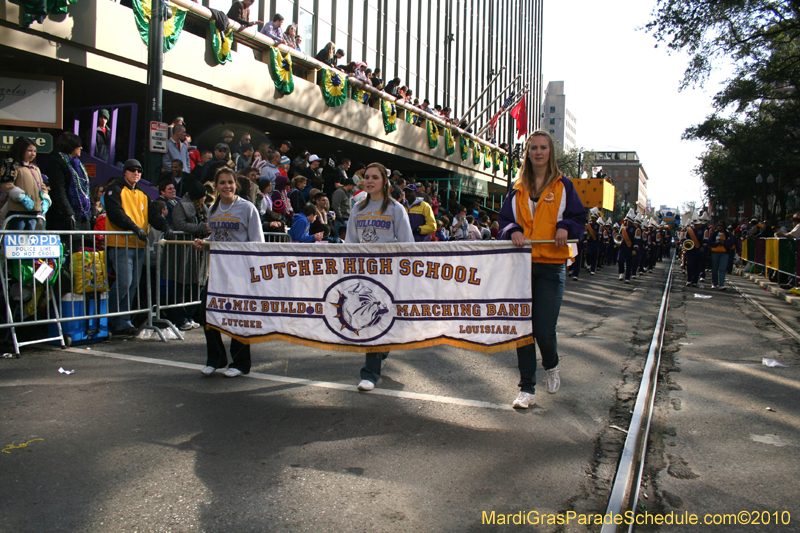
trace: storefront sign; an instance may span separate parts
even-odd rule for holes
[[[23,136],[29,138],[37,146],[37,153],[50,153],[53,149],[53,136],[47,133],[23,132],[8,130],[0,130],[0,152],[5,152],[9,151],[14,142],[18,137]]]
[[[16,126],[54,128],[62,129],[63,90],[63,78],[25,74],[6,74],[0,75],[0,124]]]

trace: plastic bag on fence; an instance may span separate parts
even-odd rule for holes
[[[109,290],[106,273],[105,255],[105,251],[97,252],[84,251],[72,254],[72,277],[73,285],[72,292],[80,294],[91,292],[105,292]]]
[[[37,269],[44,263],[53,269],[47,281],[51,286],[55,284],[62,266],[64,257],[62,256],[56,259],[51,258],[30,260],[31,259],[19,260],[8,260],[8,268],[10,277],[21,282],[24,285],[32,284],[34,280],[34,275]]]

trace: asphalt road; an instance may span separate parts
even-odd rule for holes
[[[200,377],[206,351],[202,331],[190,331],[185,341],[119,340],[66,350],[29,347],[19,359],[0,359],[1,440],[0,495],[3,502],[0,531],[43,531],[225,531],[362,531],[423,532],[504,531],[521,527],[498,524],[500,515],[534,512],[528,518],[565,512],[603,513],[625,433],[609,426],[626,427],[663,288],[666,266],[660,263],[656,272],[625,286],[617,280],[616,267],[568,283],[559,323],[562,387],[557,395],[547,395],[540,381],[536,407],[525,412],[509,409],[518,389],[515,353],[487,355],[449,347],[393,352],[383,370],[384,377],[372,393],[356,392],[363,355],[321,351],[278,342],[254,346],[252,374],[241,378]],[[753,415],[794,423],[788,404],[774,402],[777,413],[766,413],[761,403],[753,404]],[[791,453],[793,449],[755,442],[748,433],[763,435],[773,430],[765,427],[749,430],[743,442],[773,452]],[[527,531],[587,531],[573,522],[569,526],[527,524]],[[675,450],[696,471],[691,450]],[[658,491],[684,494],[659,479]],[[736,343],[743,349],[748,333],[743,329]],[[667,419],[679,436],[684,429]],[[76,373],[59,374],[59,366]],[[495,524],[484,523],[495,512]]]

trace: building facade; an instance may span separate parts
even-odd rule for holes
[[[550,81],[546,87],[541,113],[542,127],[552,135],[556,146],[566,151],[577,148],[577,120],[567,107],[563,81]]]
[[[602,171],[615,186],[619,202],[635,208],[638,213],[645,213],[648,205],[647,190],[648,177],[636,151],[608,150],[595,151],[595,169],[602,167]]]

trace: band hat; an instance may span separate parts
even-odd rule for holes
[[[618,223],[614,223],[612,227],[614,229],[619,229],[619,227],[620,227]]]
[[[644,216],[641,214],[637,214],[634,219],[634,222],[637,223],[641,224],[643,222]]]
[[[706,212],[701,215],[700,220],[704,222],[710,222],[711,218],[708,212]]]
[[[635,221],[636,216],[633,209],[631,207],[628,212],[626,216],[627,219],[633,221]]]
[[[594,207],[590,209],[590,216],[595,217],[599,217],[599,209],[596,207]]]
[[[604,222],[602,216],[599,216],[597,222],[600,226],[604,225]]]

